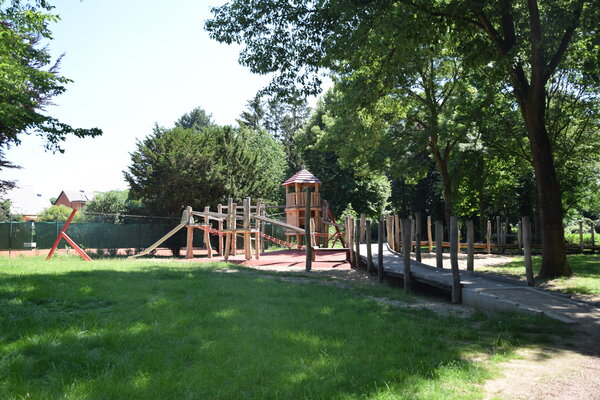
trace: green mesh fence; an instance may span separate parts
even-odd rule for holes
[[[137,249],[146,248],[154,243],[179,224],[179,219],[175,219],[140,217],[122,217],[118,223],[101,222],[103,218],[94,218],[97,222],[85,222],[71,223],[67,231],[68,236],[84,249],[115,249],[132,248]],[[38,249],[47,249],[51,248],[65,222],[0,222],[0,250],[20,250],[29,249],[25,243],[35,242]],[[182,229],[159,247],[186,247],[186,229]],[[263,231],[268,235],[286,241],[285,228],[265,222]],[[195,230],[193,247],[204,247],[204,236],[203,231]],[[211,235],[211,243],[214,249],[218,246],[218,235]],[[276,247],[278,245],[265,240],[265,249]],[[239,236],[237,245],[239,249],[243,246],[243,239]],[[66,244],[63,240],[61,247]]]

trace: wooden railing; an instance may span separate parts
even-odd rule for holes
[[[286,207],[301,207],[305,206],[306,193],[302,192],[297,193],[290,193],[286,194]],[[311,195],[311,207],[320,207],[320,197],[319,193],[314,193],[314,191]]]

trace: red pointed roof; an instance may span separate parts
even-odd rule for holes
[[[316,183],[321,184],[322,182],[305,168],[303,168],[283,183],[282,185],[288,185],[296,183]]]

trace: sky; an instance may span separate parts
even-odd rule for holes
[[[248,69],[237,64],[239,47],[225,45],[211,39],[203,28],[205,20],[211,17],[210,7],[224,4],[224,0],[55,0],[56,12],[62,20],[52,25],[53,39],[49,46],[55,58],[64,53],[59,73],[72,80],[65,93],[53,99],[55,105],[47,108],[49,114],[76,128],[102,128],[102,137],[81,139],[70,137],[64,143],[65,154],[44,152],[42,139],[35,136],[21,136],[22,144],[6,151],[7,159],[23,168],[19,170],[2,170],[2,178],[14,180],[21,185],[31,185],[46,198],[57,197],[62,190],[106,191],[128,189],[122,173],[130,164],[130,153],[134,151],[136,142],[151,134],[154,124],[170,127],[179,117],[197,107],[204,108],[217,124],[233,124],[250,99],[269,82],[269,77],[251,74]]]

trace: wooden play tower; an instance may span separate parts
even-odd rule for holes
[[[312,188],[311,196],[309,221],[313,219],[316,231],[319,232],[321,225],[321,201],[319,193],[319,188],[322,182],[305,168],[303,165],[302,169],[283,183],[286,193],[286,223],[304,229],[306,225],[306,196],[304,189],[308,187]],[[297,231],[293,231],[288,229],[285,234],[289,242],[292,236],[296,236],[297,243],[302,243],[302,236]]]

